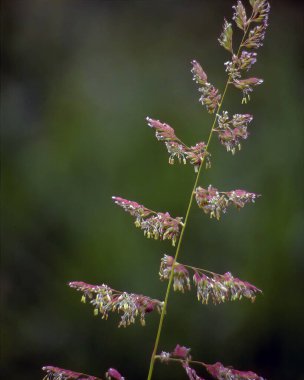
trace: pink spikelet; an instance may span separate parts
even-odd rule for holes
[[[242,103],[246,103],[248,98],[249,101],[250,99],[250,94],[253,90],[253,86],[254,87],[263,83],[263,79],[256,78],[252,77],[253,78],[241,79],[235,79],[233,82],[234,86],[239,89],[242,90],[243,94],[243,96]]]
[[[104,284],[100,285],[93,285],[82,282],[70,282],[69,286],[83,293],[81,300],[84,304],[88,299],[94,310],[94,315],[96,316],[100,314],[103,319],[107,319],[110,312],[117,312],[121,317],[118,327],[126,327],[134,323],[137,317],[143,327],[145,324],[145,315],[155,310],[156,310],[160,313],[163,306],[163,302],[143,295],[119,291],[115,290]]]
[[[125,380],[125,379],[117,370],[113,368],[109,368],[105,375],[106,377],[106,379],[111,380]]]
[[[217,121],[219,126],[213,130],[218,134],[218,136],[220,143],[225,146],[227,151],[235,155],[236,149],[241,150],[241,141],[247,139],[248,135],[247,126],[253,119],[252,115],[246,114],[236,114],[230,119],[227,111],[223,111],[222,115],[218,115]]]
[[[224,20],[223,29],[221,34],[218,40],[221,46],[223,47],[230,52],[233,53],[233,45],[232,47],[233,41],[232,42],[233,33],[232,24],[230,23],[225,19]]]
[[[230,368],[224,367],[222,363],[218,362],[216,362],[218,363],[205,365],[206,370],[216,379],[219,380],[266,380],[255,373],[251,371],[241,371]]]
[[[112,198],[116,204],[135,217],[135,226],[143,230],[146,237],[149,238],[164,240],[171,240],[174,247],[179,236],[181,227],[183,225],[181,217],[172,218],[168,212],[164,213],[152,211],[139,204],[135,202],[131,201],[118,197],[113,196]]]
[[[201,164],[205,161],[206,163],[206,168],[211,168],[210,155],[206,149],[206,145],[204,142],[200,142],[193,146],[189,147],[178,138],[176,137],[174,129],[167,124],[151,118],[147,117],[146,119],[149,126],[155,130],[156,138],[160,141],[164,141],[169,155],[169,164],[174,164],[176,158],[180,164],[182,161],[185,165],[188,162],[194,166],[195,173],[197,172]]]
[[[101,380],[103,379],[97,377],[76,372],[69,370],[63,369],[58,367],[50,366],[45,366],[41,369],[47,373],[43,380]]]
[[[45,366],[41,369],[47,373],[45,377],[44,376],[44,380],[101,380],[103,379],[97,377],[64,369],[58,367],[50,366]],[[111,368],[106,372],[105,376],[107,380],[125,380],[125,379],[116,369],[112,368]]]
[[[184,292],[191,289],[191,279],[190,270],[193,274],[192,281],[194,286],[196,287],[197,299],[204,304],[208,304],[210,300],[215,304],[218,304],[229,301],[241,300],[242,298],[246,298],[254,302],[257,294],[263,293],[262,291],[253,285],[247,282],[232,276],[232,275],[229,271],[223,275],[217,274],[206,270],[175,262],[174,266],[173,281],[173,289],[176,291]],[[172,256],[165,255],[161,260],[159,275],[161,280],[169,280],[172,271],[174,259]]]
[[[205,368],[205,369],[214,379],[219,380],[265,380],[264,378],[251,371],[242,371],[234,369],[231,367],[225,367],[222,363],[218,362],[211,364],[207,364],[201,361],[193,361],[189,353],[190,349],[183,346],[177,345],[172,352],[167,352],[163,351],[160,355],[157,355],[157,359],[158,359],[163,363],[179,363],[186,372],[189,380],[203,380],[190,365],[193,364],[199,365]],[[178,352],[181,351],[181,354]]]
[[[218,90],[211,84],[207,80],[207,76],[199,63],[195,60],[191,61],[192,67],[191,71],[193,75],[193,79],[196,83],[200,85],[199,90],[202,94],[199,100],[202,104],[202,105],[206,106],[208,112],[213,114],[218,107],[220,103],[221,97]]]
[[[228,206],[234,206],[239,209],[244,207],[248,203],[254,203],[257,197],[261,196],[254,193],[250,193],[244,190],[235,190],[227,192],[219,192],[217,188],[216,188],[211,185],[209,185],[207,189],[200,187],[196,188],[195,193],[196,201],[199,207],[203,209],[204,213],[210,215],[210,219],[214,217],[219,220],[222,213],[226,213]]]
[[[183,367],[187,375],[189,380],[205,380],[205,379],[198,375],[196,371],[192,368],[191,368],[187,362],[183,362],[185,363],[182,363],[182,367]]]
[[[242,91],[243,94],[242,103],[246,103],[250,98],[250,94],[255,86],[257,86],[263,83],[262,79],[253,77],[247,78],[242,78],[242,72],[249,70],[256,61],[257,53],[249,50],[256,50],[262,46],[266,30],[268,26],[268,22],[270,7],[269,3],[265,0],[250,0],[250,4],[252,7],[252,12],[249,18],[247,16],[245,7],[240,0],[238,0],[236,6],[233,7],[234,9],[233,19],[238,27],[244,32],[243,38],[237,54],[234,53],[232,47],[233,42],[232,39],[233,35],[232,24],[224,20],[224,24],[223,31],[219,39],[220,45],[221,45],[232,54],[231,60],[225,63],[226,69],[229,75],[229,82]]]

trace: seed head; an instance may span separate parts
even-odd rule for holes
[[[116,204],[135,217],[135,226],[142,229],[144,231],[144,235],[148,238],[158,239],[163,240],[171,240],[173,247],[175,245],[180,233],[180,229],[182,225],[182,218],[180,217],[172,218],[168,212],[164,213],[152,211],[141,205],[136,202],[126,200],[120,197],[113,196],[112,198]]]
[[[199,91],[202,94],[199,100],[203,105],[205,105],[209,113],[214,113],[218,106],[220,102],[221,96],[216,88],[211,84],[207,82],[207,76],[199,63],[195,60],[191,61],[192,67],[191,71],[193,74],[193,80],[200,85]]]
[[[222,46],[227,50],[232,53],[233,53],[232,42],[233,31],[231,23],[227,22],[227,20],[224,20],[223,30],[218,40],[221,46]]]
[[[196,200],[199,207],[203,209],[204,213],[210,215],[210,219],[214,217],[219,220],[222,213],[226,213],[228,206],[234,206],[239,209],[244,207],[248,203],[254,203],[256,198],[260,196],[260,195],[254,193],[250,193],[244,190],[234,190],[227,192],[219,192],[217,188],[216,188],[211,185],[209,185],[207,189],[200,187],[196,188],[195,195]]]
[[[161,301],[142,295],[118,291],[111,288],[107,285],[104,284],[100,285],[93,285],[82,282],[70,282],[69,286],[83,293],[82,298],[89,299],[90,303],[94,308],[94,315],[96,316],[100,314],[103,319],[107,319],[110,312],[117,312],[121,317],[118,327],[126,327],[134,323],[137,317],[143,327],[145,324],[145,315],[156,309],[160,313],[164,304]]]
[[[248,136],[247,127],[252,120],[253,119],[252,115],[246,114],[235,114],[231,120],[229,118],[228,111],[223,111],[221,116],[219,114],[217,120],[218,124],[218,128],[213,129],[218,135],[219,140],[221,144],[225,146],[228,152],[235,154],[236,149],[241,149],[241,140],[245,140]]]
[[[47,373],[43,380],[101,380],[101,379],[94,376],[84,374],[52,366],[45,366],[41,369]]]
[[[169,155],[169,164],[174,164],[176,158],[180,164],[182,161],[185,165],[188,162],[193,165],[196,172],[205,159],[206,161],[206,168],[211,167],[210,160],[210,154],[206,150],[206,145],[204,142],[200,142],[193,146],[189,147],[178,138],[175,134],[174,129],[167,124],[147,117],[148,125],[156,131],[156,138],[161,141],[164,141]]]

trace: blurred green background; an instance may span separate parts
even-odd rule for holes
[[[51,364],[101,376],[109,366],[116,367],[129,379],[145,379],[159,319],[157,314],[148,315],[146,328],[135,325],[125,329],[117,329],[118,317],[113,314],[107,322],[93,316],[91,307],[80,303],[80,295],[66,286],[68,281],[81,280],[91,283],[106,283],[116,288],[163,299],[166,285],[158,280],[158,271],[161,255],[175,253],[169,242],[148,241],[133,225],[131,217],[112,204],[111,196],[116,195],[140,202],[152,209],[169,212],[175,216],[183,216],[194,180],[193,168],[188,166],[168,166],[166,148],[157,141],[144,120],[147,115],[168,122],[185,142],[191,144],[207,138],[212,118],[198,103],[199,94],[190,74],[190,61],[195,58],[202,64],[213,84],[222,89],[225,79],[223,63],[230,57],[217,43],[224,17],[232,18],[231,1],[31,1],[2,1],[2,93],[1,97],[2,137],[2,305],[5,310],[2,321],[2,373],[5,379],[42,379],[41,366]],[[249,137],[240,153],[230,156],[214,137],[211,145],[212,169],[202,174],[200,185],[212,184],[221,189],[245,188],[263,195],[254,206],[249,206],[240,212],[232,210],[219,221],[210,220],[194,205],[182,247],[180,261],[222,273],[227,271],[260,287],[265,293],[252,304],[246,301],[206,307],[196,302],[195,293],[171,295],[159,350],[170,350],[178,343],[191,347],[193,356],[206,362],[221,361],[236,368],[255,371],[269,379],[303,379],[304,262],[303,249],[303,75],[303,8],[300,2],[272,1],[270,25],[263,48],[258,51],[258,61],[250,73],[265,80],[264,84],[256,89],[249,105],[240,105],[241,93],[230,88],[223,108],[233,113],[249,112],[254,115]],[[186,375],[175,365],[166,366],[157,363],[154,379],[183,379]]]

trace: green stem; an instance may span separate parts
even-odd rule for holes
[[[166,311],[171,288],[172,283],[174,275],[174,270],[172,270],[170,276],[166,291],[164,303],[161,314],[158,328],[153,350],[151,357],[148,375],[147,380],[151,380],[154,368],[155,360],[161,334]],[[182,227],[181,232],[172,266],[174,267],[178,257],[180,250],[181,245],[183,238],[184,232],[186,228],[190,212],[195,191],[204,162],[204,158],[203,158],[195,179],[194,185],[192,190],[187,209],[184,224]],[[207,153],[210,144],[216,122],[218,114],[222,106],[228,87],[230,83],[230,76],[229,76],[225,86],[221,100],[217,108],[206,145],[206,151]],[[239,56],[240,51],[249,27],[249,24],[244,32],[243,37],[238,49],[237,56]]]
[[[150,364],[147,380],[151,380],[153,372],[155,360],[161,333],[169,296],[173,279],[174,271],[171,271],[169,281],[167,286],[164,304],[160,318],[158,329],[152,354]],[[173,263],[173,267],[174,266],[179,254],[181,245],[183,238],[184,232],[186,228],[190,212],[195,191],[204,161],[203,159],[202,162],[197,173],[196,177],[188,205],[184,223],[181,232],[176,251]],[[208,141],[206,147],[206,151],[207,151],[210,143],[216,121],[216,115],[215,117],[209,134]],[[221,102],[218,106],[216,114],[220,110],[223,100],[229,84],[229,79],[226,84]]]

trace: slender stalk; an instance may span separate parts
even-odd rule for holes
[[[154,368],[155,360],[161,334],[166,311],[171,288],[172,283],[174,275],[174,270],[172,270],[170,276],[166,291],[163,309],[162,310],[156,337],[153,350],[151,357],[148,375],[147,380],[151,380]],[[172,267],[174,267],[178,257],[180,250],[181,245],[183,238],[184,232],[186,228],[190,212],[195,191],[200,175],[204,162],[204,158],[203,158],[195,179],[194,185],[191,193],[187,209],[184,223],[182,227],[181,232],[173,262]],[[210,144],[217,118],[217,116],[222,106],[228,87],[230,83],[230,75],[228,77],[221,100],[216,110],[215,115],[208,138],[206,148],[207,153]],[[238,57],[246,35],[249,28],[250,22],[244,32],[240,45],[237,52]]]
[[[191,360],[187,360],[187,363],[200,365],[204,367],[208,365],[207,364],[203,362],[199,361]],[[184,363],[185,361],[186,360],[175,358],[166,358],[166,360],[175,362]],[[156,354],[155,359],[159,359],[160,360],[162,359],[161,356],[157,355]]]
[[[199,268],[192,266],[184,264],[181,264],[185,267],[201,273],[203,272],[213,275],[224,277],[223,275],[219,274],[216,273],[208,270],[202,269],[204,268]]]
[[[171,287],[173,279],[174,272],[172,269],[167,287],[164,303],[161,315],[157,333],[155,341],[154,348],[152,353],[148,375],[147,380],[151,380],[153,372],[156,355],[157,350],[162,329],[164,319],[166,312],[167,305]],[[186,228],[191,208],[194,194],[203,165],[204,161],[203,159],[202,162],[197,173],[196,177],[189,201],[186,213],[184,224],[182,228],[175,255],[173,265],[174,266],[177,260],[183,238],[184,232]],[[207,151],[210,143],[216,121],[216,115],[215,117],[209,134],[208,141],[206,147],[206,151]],[[229,84],[229,79],[226,84],[221,102],[218,107],[216,113],[218,113],[220,109],[226,92]]]

